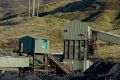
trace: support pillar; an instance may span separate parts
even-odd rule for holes
[[[35,53],[33,53],[33,75],[35,78]]]
[[[45,54],[45,65],[46,75],[48,75],[48,54]]]
[[[87,66],[87,59],[88,47],[88,42],[89,41],[85,40],[85,45],[84,58],[84,62],[83,71],[85,71],[87,67],[86,64]]]

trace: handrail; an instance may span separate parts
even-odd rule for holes
[[[62,67],[63,65],[53,56],[51,57],[55,58],[53,59],[57,61],[56,62],[60,64]],[[68,69],[65,65],[64,67],[67,69]]]
[[[70,72],[70,68],[69,70],[66,66],[63,66],[53,55],[49,55],[49,58],[53,60],[58,66],[59,67],[66,73],[69,73]]]

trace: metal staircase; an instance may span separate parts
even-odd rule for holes
[[[63,64],[58,61],[55,57],[56,56],[50,55],[49,54],[49,59],[53,61],[63,72],[67,74],[71,72],[70,68]]]

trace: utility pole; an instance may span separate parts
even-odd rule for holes
[[[32,13],[32,17],[34,17],[36,15],[36,11],[37,12],[37,16],[39,16],[39,9],[41,0],[37,0],[37,5],[36,4],[36,0],[29,0],[29,10],[28,17],[30,18],[31,17],[31,13]],[[37,10],[36,9],[37,6]],[[32,8],[32,12],[31,10]],[[32,4],[31,5],[31,3],[32,3]]]
[[[28,16],[30,19],[31,15],[31,0],[29,0],[29,11]]]
[[[34,18],[35,14],[35,4],[36,0],[33,0],[33,11],[32,15]]]
[[[40,0],[38,0],[37,11],[37,16],[39,16],[39,10]]]

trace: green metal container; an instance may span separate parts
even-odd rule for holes
[[[19,43],[19,48],[20,52],[27,53],[35,53],[48,54],[49,52],[49,40],[48,40],[44,38],[38,38],[29,36],[25,36],[25,37],[20,38]]]

